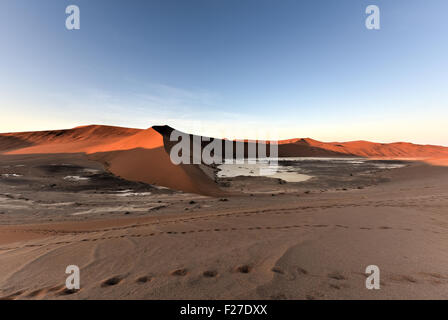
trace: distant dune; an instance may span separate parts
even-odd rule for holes
[[[76,153],[80,152],[91,153],[95,152],[96,148],[100,148],[136,134],[140,132],[140,129],[133,129],[109,126],[103,126],[93,125],[91,126],[76,127],[72,129],[47,131],[27,132],[0,134],[0,152],[10,154],[62,153]]]
[[[158,126],[144,130],[111,126],[91,125],[62,130],[31,132],[8,133],[0,134],[0,154],[40,154],[85,153],[90,158],[101,162],[113,173],[128,180],[145,182],[184,191],[210,195],[223,194],[216,182],[197,165],[175,165],[170,162],[169,152],[174,142],[169,142],[169,135],[173,129],[167,126]],[[392,158],[417,158],[426,159],[433,164],[447,164],[444,159],[448,159],[448,148],[439,146],[423,145],[402,142],[386,144],[365,141],[341,142],[326,143],[307,138],[308,139],[292,139],[279,141],[279,157],[329,157],[350,156]],[[247,152],[248,142],[235,142],[243,144]]]
[[[303,139],[292,139],[279,141],[279,155],[282,157],[325,157],[350,156],[372,158],[395,159],[411,159],[424,161],[433,165],[448,166],[448,147],[429,145],[421,145],[404,142],[388,143],[377,143],[366,141],[336,142],[322,142],[308,138]]]
[[[386,143],[375,143],[367,141],[335,142],[328,143],[322,142],[308,138],[304,139],[295,139],[279,141],[280,148],[290,148],[293,154],[294,152],[294,146],[298,150],[304,147],[315,148],[329,152],[333,152],[339,154],[360,156],[361,157],[375,157],[398,158],[421,158],[444,157],[448,156],[448,148],[446,147],[429,145],[420,145],[409,143],[401,142],[385,144]]]

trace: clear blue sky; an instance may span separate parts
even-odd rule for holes
[[[445,127],[448,114],[448,1],[444,0],[196,0],[38,0],[1,0],[0,5],[0,132],[60,128],[96,123],[145,128],[157,124],[167,124],[186,131],[216,136],[262,138],[311,137],[326,141],[366,139],[376,141],[405,141],[448,145],[448,131]],[[77,4],[81,11],[81,30],[69,31],[65,29],[65,7],[71,4]],[[381,30],[367,30],[365,26],[365,10],[368,4],[378,5],[381,11]]]

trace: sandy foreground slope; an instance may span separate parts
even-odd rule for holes
[[[364,188],[322,192],[316,189],[306,193],[300,188],[280,186],[282,192],[228,198],[224,199],[179,193],[150,195],[153,202],[163,201],[168,207],[135,215],[116,214],[71,221],[75,216],[65,221],[14,224],[14,219],[9,219],[10,224],[0,226],[0,297],[11,299],[132,299],[216,299],[328,299],[427,298],[448,299],[448,250],[448,168],[415,163],[407,167],[378,173],[389,181]],[[64,291],[65,267],[73,263],[81,268],[81,290],[75,293]],[[365,286],[365,268],[371,264],[379,266],[381,273],[381,290],[367,290]],[[20,205],[20,199],[15,199],[16,205]],[[128,197],[131,207],[135,203]]]

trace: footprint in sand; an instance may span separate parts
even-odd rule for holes
[[[333,284],[328,285],[330,286],[330,288],[338,290],[342,289],[341,288],[339,285]]]
[[[431,277],[437,279],[448,279],[448,277],[445,276],[439,273],[435,273],[421,272],[422,275]]]
[[[294,268],[291,270],[286,270],[286,271],[281,268],[277,266],[275,266],[270,270],[273,272],[280,275],[285,276],[287,280],[292,281],[296,280],[297,278],[297,276],[303,275],[307,275],[308,273],[305,269],[298,267]]]
[[[101,285],[101,287],[107,287],[114,286],[118,284],[126,277],[122,276],[118,276],[120,275],[116,276],[115,276],[104,281]]]
[[[143,277],[139,277],[136,281],[137,283],[142,284],[149,282],[152,280],[152,277],[148,276],[141,276]]]
[[[328,278],[330,278],[336,280],[346,280],[346,279],[343,275],[338,272],[334,272],[329,274],[328,273]]]
[[[48,291],[45,289],[38,289],[36,290],[35,290],[31,292],[26,295],[26,298],[36,298],[45,294]]]
[[[48,289],[48,292],[56,292],[61,290],[66,287],[64,286],[66,285],[60,285],[58,286],[52,287]]]
[[[172,273],[171,271],[171,275],[176,276],[186,276],[188,272],[188,270],[183,268],[182,269],[178,269],[173,271]]]
[[[300,267],[296,267],[298,268],[296,269],[298,273],[298,274],[307,275],[308,273],[308,271]]]
[[[248,265],[243,265],[238,267],[237,267],[236,271],[240,273],[247,274],[251,272],[252,271],[252,267]]]
[[[80,290],[64,288],[64,289],[56,294],[59,296],[64,296],[74,294],[80,291]]]
[[[284,272],[280,267],[279,267],[276,266],[272,268],[271,271],[275,273],[282,274],[283,276]]]
[[[404,275],[394,275],[389,278],[393,281],[404,283],[417,283],[418,281],[414,278],[412,276]]]
[[[22,290],[20,291],[18,291],[14,293],[4,297],[0,297],[0,300],[14,300],[18,297],[23,294],[24,291]]]
[[[207,278],[213,278],[217,276],[218,275],[217,271],[213,270],[208,270],[203,272],[203,276]]]

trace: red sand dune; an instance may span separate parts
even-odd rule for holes
[[[17,154],[46,154],[69,153],[85,153],[90,158],[102,162],[113,173],[123,178],[134,181],[139,181],[171,188],[177,190],[202,194],[213,195],[223,194],[216,183],[205,174],[198,166],[188,165],[175,165],[171,162],[161,134],[151,128],[146,130],[94,125],[64,130],[0,134],[0,154],[12,155]]]
[[[448,157],[448,148],[439,146],[427,145],[420,145],[409,143],[401,142],[385,144],[383,143],[375,143],[367,141],[335,142],[327,143],[318,141],[308,138],[304,139],[295,139],[279,141],[279,146],[306,146],[313,147],[342,154],[366,157],[404,158],[429,158],[433,157],[437,158],[444,157]]]
[[[139,133],[141,129],[135,129],[107,126],[92,125],[88,126],[77,127],[72,129],[47,131],[27,132],[0,134],[0,152],[10,154],[62,153],[94,152],[94,148],[116,142],[122,139]]]
[[[216,195],[222,192],[214,181],[207,176],[197,165],[175,165],[171,163],[169,156],[169,149],[174,144],[169,142],[169,134],[173,129],[167,126],[150,128],[145,130],[110,126],[90,125],[64,130],[12,133],[0,134],[0,154],[43,154],[66,153],[86,153],[90,158],[104,163],[111,172],[126,179],[164,186],[174,189],[203,194]],[[279,156],[284,157],[312,156],[319,157],[354,156],[388,158],[423,158],[434,164],[448,164],[448,148],[439,146],[398,143],[384,144],[365,141],[339,142],[326,143],[307,138],[286,140],[279,141]]]

